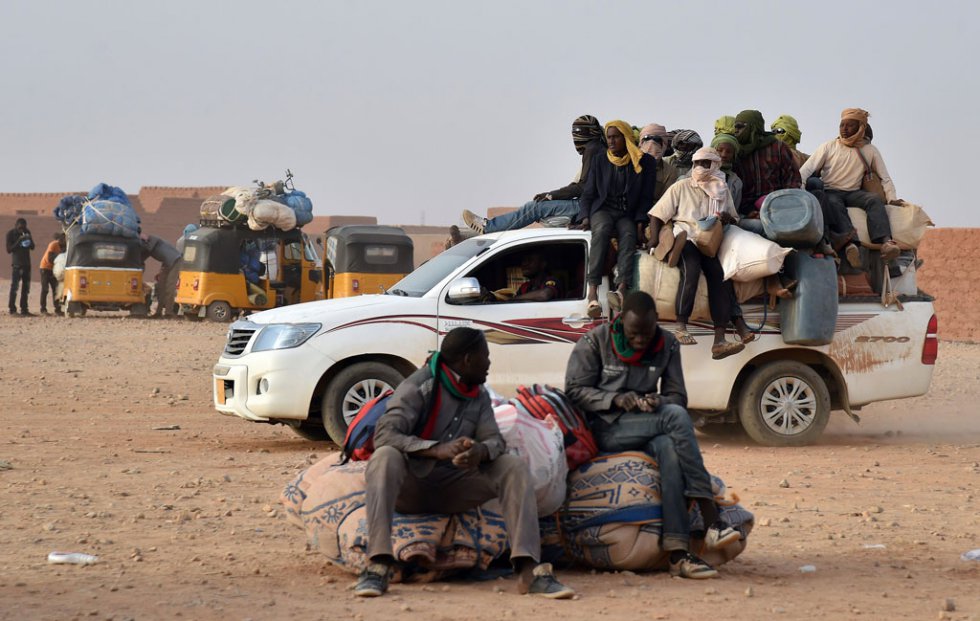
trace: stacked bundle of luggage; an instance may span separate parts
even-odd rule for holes
[[[312,203],[305,193],[294,188],[291,183],[292,175],[287,170],[287,180],[267,185],[259,181],[255,187],[235,186],[228,188],[220,194],[209,197],[202,203],[200,215],[202,222],[223,224],[231,226],[246,226],[252,230],[259,231],[272,227],[285,231],[304,226],[312,220]]]
[[[919,292],[915,280],[915,251],[931,221],[919,206],[909,203],[899,206],[887,206],[893,237],[905,251],[886,268],[868,238],[865,214],[861,209],[848,209],[862,244],[863,269],[856,279],[839,278],[837,264],[833,257],[818,252],[824,233],[823,213],[816,198],[805,190],[785,189],[768,194],[761,207],[759,220],[751,220],[727,226],[717,255],[723,267],[725,279],[733,282],[737,299],[741,303],[765,294],[767,289],[765,279],[781,273],[785,281],[797,281],[791,298],[778,300],[778,315],[784,341],[789,344],[828,345],[833,338],[837,315],[839,295],[874,295],[890,289],[896,294],[915,295]],[[680,269],[640,252],[637,257],[637,287],[655,297],[659,317],[664,320],[676,320],[675,302],[680,281]],[[706,284],[702,275],[691,320],[710,321]],[[868,284],[863,288],[847,287],[858,280]]]
[[[104,183],[98,183],[86,196],[68,195],[62,198],[54,211],[54,217],[59,220],[66,231],[73,225],[79,225],[81,234],[95,234],[129,238],[138,238],[140,233],[140,219],[133,208],[127,194],[120,188]]]

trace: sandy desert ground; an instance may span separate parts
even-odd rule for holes
[[[92,315],[83,319],[9,317],[0,317],[0,458],[11,467],[0,472],[0,619],[429,619],[597,618],[650,619],[980,619],[980,562],[961,561],[960,554],[980,546],[980,346],[943,342],[930,395],[866,408],[860,427],[837,413],[821,445],[797,450],[754,447],[743,438],[701,438],[706,461],[757,515],[757,526],[742,557],[722,568],[723,579],[704,582],[681,581],[660,573],[638,575],[566,570],[560,575],[581,594],[576,601],[552,602],[514,595],[514,582],[393,586],[390,596],[366,602],[350,596],[352,577],[305,550],[303,532],[286,522],[276,499],[284,483],[331,448],[307,442],[286,429],[220,416],[210,406],[210,369],[223,345],[225,326]],[[86,567],[48,564],[45,557],[53,550],[98,554],[102,562]]]

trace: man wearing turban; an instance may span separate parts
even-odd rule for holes
[[[795,118],[789,115],[781,115],[771,124],[771,129],[776,139],[787,145],[791,150],[797,166],[799,169],[804,164],[809,157],[809,155],[799,151],[797,147],[801,139],[802,133]]]
[[[578,216],[580,209],[579,198],[586,180],[592,159],[597,153],[601,156],[605,148],[605,140],[602,126],[593,115],[583,115],[574,120],[572,126],[572,135],[574,147],[581,157],[581,167],[576,179],[564,187],[535,195],[533,199],[514,211],[489,219],[478,215],[469,210],[462,211],[462,218],[468,227],[478,234],[520,229],[539,221],[557,221],[572,222]]]
[[[657,159],[657,171],[654,198],[654,203],[663,195],[664,191],[678,179],[679,173],[677,169],[663,157],[664,150],[669,141],[668,140],[666,128],[662,125],[656,124],[648,124],[642,128],[640,132],[639,145],[641,150]]]
[[[869,237],[874,244],[879,244],[883,260],[890,261],[899,255],[900,249],[892,239],[890,225],[885,208],[885,201],[894,205],[904,204],[897,197],[895,188],[878,149],[866,140],[866,134],[869,112],[859,108],[849,108],[842,111],[839,129],[839,136],[820,145],[799,172],[803,180],[818,172],[823,180],[829,211],[846,214],[846,207],[856,207],[866,211]],[[875,172],[880,179],[885,197],[861,189],[863,180],[870,170]],[[852,226],[849,241],[852,245],[857,239]]]
[[[612,237],[618,239],[618,250],[615,289],[610,291],[610,304],[615,297],[620,304],[632,281],[634,264],[634,255],[638,242],[645,243],[644,229],[647,218],[646,213],[653,203],[656,181],[657,160],[652,156],[640,150],[634,139],[632,127],[623,120],[606,123],[605,134],[608,147],[604,154],[593,158],[581,198],[580,221],[587,223],[592,233],[588,270],[588,316],[596,318],[602,315],[602,307],[598,300],[598,288],[604,275],[606,255]]]
[[[682,176],[689,172],[692,167],[692,154],[703,146],[703,142],[700,136],[696,131],[688,129],[681,129],[674,132],[671,143],[674,153],[666,157],[666,160],[676,168],[680,176]]]
[[[762,114],[756,110],[744,110],[738,114],[734,125],[735,135],[740,145],[739,156],[734,167],[735,172],[743,182],[743,192],[741,202],[737,207],[741,214],[751,216],[758,211],[760,200],[773,191],[801,186],[800,172],[790,149],[784,144],[776,139],[772,133],[766,132]]]

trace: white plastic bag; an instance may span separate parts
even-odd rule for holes
[[[268,199],[260,199],[255,202],[248,216],[248,225],[251,230],[263,230],[272,226],[284,231],[290,230],[296,227],[296,212],[286,205]]]
[[[494,408],[495,418],[506,443],[508,452],[520,456],[528,467],[537,502],[538,516],[551,515],[560,508],[565,498],[568,469],[564,451],[563,435],[556,421],[550,416],[543,421],[520,411],[508,402]]]
[[[793,249],[785,248],[774,242],[759,235],[735,226],[727,226],[718,255],[724,271],[724,278],[739,282],[748,282],[757,280],[776,273],[781,269],[785,258]]]

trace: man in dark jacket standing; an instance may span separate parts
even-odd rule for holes
[[[662,547],[669,552],[670,574],[685,578],[700,579],[717,577],[717,571],[700,558],[689,552],[690,526],[687,505],[689,499],[697,502],[706,525],[705,544],[708,548],[720,548],[740,540],[740,533],[720,519],[709,476],[704,466],[691,419],[686,409],[687,400],[680,355],[680,345],[675,337],[658,326],[654,300],[646,292],[634,291],[625,298],[622,314],[610,323],[604,323],[583,336],[574,348],[566,370],[565,391],[574,404],[589,414],[594,437],[600,450],[606,452],[641,450],[655,459],[660,467],[663,520]]]
[[[631,126],[624,121],[616,120],[605,124],[607,147],[605,153],[593,158],[587,180],[582,193],[579,219],[592,233],[588,270],[588,316],[596,318],[602,314],[597,291],[604,275],[606,256],[611,239],[615,237],[618,241],[616,288],[610,295],[619,297],[620,303],[632,281],[635,252],[638,240],[641,245],[645,242],[644,229],[647,219],[646,212],[652,207],[656,185],[657,159],[638,148]]]
[[[393,511],[409,514],[428,513],[456,513],[472,509],[493,498],[499,499],[510,545],[511,560],[518,575],[518,591],[554,599],[568,599],[575,593],[556,580],[549,563],[540,563],[540,538],[535,497],[527,466],[519,456],[508,454],[484,385],[490,365],[488,345],[482,331],[461,326],[446,334],[439,352],[433,354],[428,363],[404,380],[393,394],[374,432],[375,449],[365,473],[369,563],[360,577],[353,594],[362,597],[378,597],[387,590],[389,572],[394,560],[391,536]]]
[[[30,251],[36,247],[24,218],[18,218],[15,223],[15,227],[6,234],[6,251],[12,255],[12,280],[8,306],[11,315],[17,315],[16,301],[18,286],[20,287],[20,314],[25,316],[32,315],[28,310],[28,303],[31,275]]]

